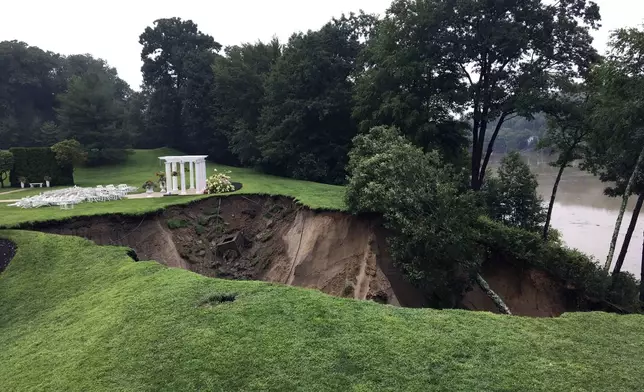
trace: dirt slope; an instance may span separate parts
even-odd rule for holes
[[[286,198],[231,196],[209,199],[186,206],[171,207],[161,214],[139,218],[112,216],[80,218],[72,222],[36,226],[34,229],[52,233],[81,236],[105,245],[122,245],[134,249],[141,260],[157,260],[169,266],[187,269],[206,276],[236,279],[261,280],[318,289],[332,295],[370,300],[407,307],[420,307],[426,304],[421,294],[403,278],[388,254],[384,232],[377,221],[337,212],[316,212],[300,206]],[[556,316],[566,311],[580,310],[574,294],[561,283],[544,272],[531,269],[523,270],[499,261],[484,265],[483,275],[493,289],[503,297],[515,314],[531,316]],[[496,311],[495,306],[480,289],[476,288],[465,296],[462,307],[474,310]]]
[[[188,269],[206,276],[237,279],[261,280],[318,289],[335,296],[368,299],[399,306],[418,307],[425,305],[422,296],[401,276],[386,251],[386,244],[377,222],[335,212],[315,212],[297,205],[291,199],[263,197],[234,197],[209,199],[189,206],[172,207],[160,214],[139,218],[115,216],[85,217],[61,224],[38,225],[34,229],[52,233],[80,236],[104,245],[121,245],[134,249],[141,260],[157,260],[169,266]],[[223,248],[220,244],[235,234],[242,239],[232,249]]]

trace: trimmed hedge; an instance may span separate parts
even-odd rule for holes
[[[520,267],[530,266],[545,270],[568,283],[572,284],[576,290],[589,297],[607,301],[633,312],[640,311],[638,282],[632,274],[622,273],[614,284],[611,276],[597,263],[590,257],[581,252],[566,247],[556,241],[544,242],[538,234],[515,228],[509,227],[482,216],[478,221],[479,242],[486,247],[488,254],[495,255],[501,255],[506,260]]]
[[[20,187],[19,177],[26,177],[29,182],[45,182],[44,176],[51,176],[51,186],[74,185],[73,170],[72,166],[61,167],[56,160],[54,152],[48,147],[35,147],[33,148],[11,148],[10,151],[14,157],[14,163],[10,175],[10,182],[13,187]]]

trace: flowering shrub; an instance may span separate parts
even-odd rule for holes
[[[225,173],[221,173],[214,169],[214,174],[209,177],[206,182],[207,186],[207,193],[210,194],[230,192],[234,191],[235,189],[230,180],[230,176],[226,175],[230,172]]]

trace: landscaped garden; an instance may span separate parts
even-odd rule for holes
[[[344,187],[296,180],[266,175],[250,169],[229,167],[222,165],[216,165],[209,162],[207,166],[209,176],[215,168],[229,173],[233,181],[242,183],[243,187],[234,194],[260,194],[289,196],[314,209],[342,210],[346,208],[343,199]],[[72,216],[110,214],[115,213],[132,214],[136,215],[160,209],[170,205],[185,203],[204,196],[179,196],[171,197],[127,200],[99,203],[85,203],[77,205],[73,210],[63,210],[56,208],[23,209],[9,206],[10,203],[0,203],[0,227],[12,227],[25,222],[43,221],[67,218]],[[88,187],[111,184],[124,184],[139,186],[148,180],[156,181],[155,174],[161,170],[160,156],[178,154],[172,149],[156,149],[154,150],[134,150],[124,164],[91,168],[82,167],[75,169],[74,176],[75,183],[79,186]],[[35,195],[48,189],[32,188],[16,192],[0,195],[0,200],[13,200]]]

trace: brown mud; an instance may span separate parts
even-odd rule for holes
[[[210,277],[245,280],[260,280],[316,289],[335,296],[352,298],[408,307],[423,307],[426,303],[422,294],[406,281],[388,254],[385,233],[378,220],[336,212],[313,211],[287,198],[260,196],[230,196],[208,199],[183,206],[173,206],[160,213],[141,217],[127,217],[116,215],[76,218],[70,221],[37,224],[29,228],[51,233],[84,237],[102,245],[118,245],[132,248],[140,260],[155,260],[172,267],[182,268]],[[591,305],[580,300],[575,291],[545,272],[531,269],[521,270],[503,262],[491,262],[484,266],[483,275],[491,286],[517,315],[544,317],[558,316],[564,312],[593,309]],[[465,296],[462,307],[473,310],[498,311],[491,301],[480,289],[476,288]]]

